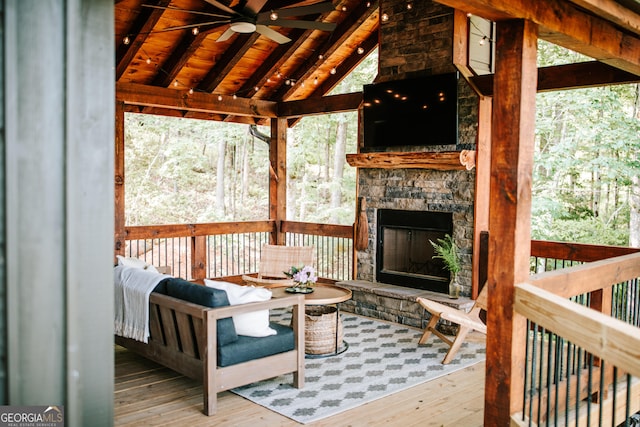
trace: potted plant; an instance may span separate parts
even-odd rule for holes
[[[296,293],[309,293],[313,292],[313,287],[318,279],[314,267],[306,265],[302,267],[298,267],[292,266],[289,271],[285,271],[284,274],[295,282],[294,286],[286,289],[287,292]]]
[[[435,251],[433,258],[441,259],[444,263],[446,268],[450,273],[449,294],[450,298],[458,298],[459,296],[461,287],[458,282],[457,275],[461,269],[458,249],[451,235],[447,234],[443,239],[437,239],[437,243],[429,240]]]

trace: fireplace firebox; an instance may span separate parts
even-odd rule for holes
[[[405,210],[379,209],[377,215],[376,280],[379,282],[443,293],[448,293],[449,274],[441,259],[433,259],[434,251],[429,241],[435,241],[442,238],[447,234],[452,235],[453,229],[452,213],[446,212],[412,211]]]

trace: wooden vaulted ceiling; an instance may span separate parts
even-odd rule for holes
[[[194,109],[165,109],[158,105],[127,105],[127,111],[241,122],[254,123],[271,114],[258,111],[270,102],[293,101],[321,97],[328,93],[378,45],[379,9],[377,0],[334,0],[330,11],[319,14],[290,18],[335,23],[334,31],[325,31],[278,27],[270,27],[292,40],[287,43],[279,44],[256,32],[247,34],[236,33],[225,42],[217,39],[229,28],[229,24],[192,26],[213,19],[208,16],[183,10],[211,13],[226,13],[205,0],[115,0],[116,81],[118,92],[140,93],[158,88],[177,90],[186,101],[190,96],[196,99],[199,94],[211,94],[230,105],[238,99],[250,103],[255,100],[256,116],[225,114]],[[248,3],[264,12],[277,9],[317,4],[324,0],[218,0],[225,6],[237,9]],[[171,30],[184,25],[188,28]],[[199,28],[195,35],[193,28]]]

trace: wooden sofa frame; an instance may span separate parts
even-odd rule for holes
[[[215,415],[217,408],[217,393],[258,381],[293,372],[293,385],[297,388],[304,387],[304,366],[305,360],[304,337],[304,295],[294,295],[267,301],[215,308],[210,308],[153,292],[150,296],[150,337],[147,343],[115,335],[115,343],[186,376],[203,382],[204,406],[205,415]],[[217,320],[258,310],[292,307],[292,324],[296,344],[293,350],[224,367],[217,366]]]

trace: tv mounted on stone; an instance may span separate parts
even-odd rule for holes
[[[373,151],[388,147],[449,145],[456,144],[458,139],[458,72],[384,82],[364,86],[363,131],[364,148]]]

